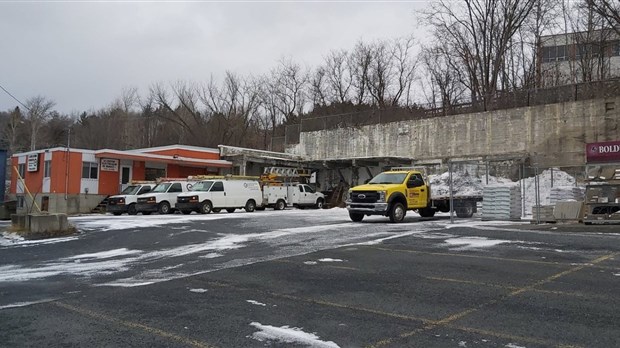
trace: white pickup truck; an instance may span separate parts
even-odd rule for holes
[[[151,190],[148,194],[142,195],[137,199],[136,210],[138,212],[142,212],[143,215],[148,215],[154,212],[158,212],[160,214],[168,214],[176,210],[177,195],[184,192],[188,192],[196,182],[194,181],[168,181],[160,183]]]
[[[319,208],[323,208],[325,198],[323,194],[319,192],[315,192],[313,188],[305,184],[268,184],[263,187],[263,206],[273,207],[276,210],[280,210],[284,209],[288,206],[292,206],[300,208],[310,207]]]
[[[137,211],[135,206],[139,195],[147,193],[151,191],[155,185],[155,183],[142,183],[138,184],[132,184],[128,186],[118,195],[109,196],[106,211],[116,215],[121,215],[124,213],[131,215],[136,215]]]

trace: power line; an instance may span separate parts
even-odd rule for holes
[[[21,105],[26,109],[29,111],[30,111],[30,107],[29,109],[27,106],[14,96],[6,89],[0,84],[0,89],[1,89],[7,94]]]

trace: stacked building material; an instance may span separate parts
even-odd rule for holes
[[[510,186],[488,186],[483,189],[483,194],[482,220],[520,220],[521,216],[521,196],[520,187],[512,185]]]
[[[554,215],[554,211],[555,205],[541,205],[539,206],[532,206],[532,222],[556,222]]]
[[[550,192],[549,201],[551,204],[555,204],[556,202],[565,201],[584,201],[584,193],[585,189],[581,187],[569,186],[562,186],[558,187],[551,188]]]

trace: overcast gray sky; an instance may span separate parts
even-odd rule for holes
[[[366,2],[144,2],[123,3],[113,2],[0,2],[0,84],[23,102],[33,96],[42,95],[57,102],[56,110],[65,113],[99,109],[108,105],[127,87],[137,87],[143,95],[153,82],[206,81],[213,75],[219,79],[227,69],[245,75],[258,75],[269,71],[284,56],[308,66],[317,66],[331,49],[351,49],[358,40],[369,41],[380,38],[388,39],[408,35],[417,30],[415,11],[428,5],[426,1],[391,2],[384,1]],[[0,90],[0,111],[18,106],[16,102]]]

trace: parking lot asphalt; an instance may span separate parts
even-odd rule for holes
[[[429,220],[408,216],[404,224],[391,224],[382,218],[369,219],[359,224],[351,223],[343,210],[245,214],[241,213],[208,217],[169,217],[169,223],[146,224],[140,215],[126,225],[115,223],[97,225],[97,217],[86,217],[73,220],[84,231],[77,239],[47,244],[5,244],[0,249],[0,307],[0,346],[13,347],[65,346],[244,347],[617,347],[620,342],[620,302],[616,293],[620,285],[620,228],[605,226],[511,224],[462,220],[452,226],[444,216]],[[119,270],[111,270],[83,256],[105,254]],[[79,259],[77,270],[66,266]]]

